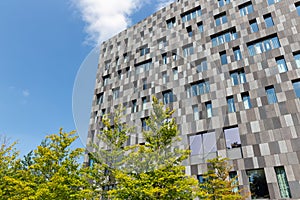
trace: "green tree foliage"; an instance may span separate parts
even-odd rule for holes
[[[7,191],[7,187],[9,184],[9,178],[15,176],[17,169],[19,165],[20,161],[20,160],[16,158],[18,157],[18,153],[15,148],[16,142],[10,144],[8,139],[4,137],[2,139],[1,137],[0,157],[0,197],[4,199],[8,199],[10,195],[8,189]]]
[[[237,177],[232,177],[234,178],[229,179],[229,173],[232,167],[227,163],[228,159],[226,158],[216,157],[216,158],[209,160],[208,161],[208,171],[203,176],[204,182],[200,184],[201,192],[200,190],[199,196],[203,199],[218,200],[216,199],[229,200],[244,199],[249,196],[247,193],[240,190],[238,190],[238,184]]]
[[[123,147],[124,147],[129,135],[133,128],[122,122],[123,113],[124,109],[120,106],[110,115],[103,115],[102,122],[104,127],[105,128],[101,130],[101,134],[97,134],[97,138],[101,145],[96,144],[95,142],[91,144],[89,149],[90,151],[89,156],[93,163],[91,167],[91,175],[90,177],[92,181],[94,190],[97,194],[97,197],[107,198],[107,193],[108,189],[114,187],[116,183],[113,171],[116,169],[120,169],[124,164],[124,158],[125,152]]]
[[[7,196],[1,196],[1,199],[17,199],[48,200],[58,199],[56,200],[75,199],[92,199],[92,191],[86,175],[90,173],[80,166],[82,165],[78,163],[78,160],[82,155],[85,149],[77,148],[73,150],[69,147],[77,138],[74,131],[69,133],[65,131],[64,133],[61,128],[60,133],[47,136],[40,146],[35,149],[33,153],[29,153],[22,162],[18,162],[18,166],[14,166],[15,173],[11,176],[9,175],[5,176],[6,185],[4,191]]]
[[[177,148],[173,148],[173,144],[179,140],[179,134],[175,120],[171,117],[174,111],[168,108],[164,109],[164,105],[155,98],[153,98],[153,111],[150,117],[146,122],[150,129],[151,130],[143,132],[143,137],[145,140],[145,145],[136,145],[125,148],[128,156],[124,159],[123,164],[125,167],[121,169],[116,169],[113,171],[117,184],[116,188],[109,191],[110,197],[113,199],[130,199],[134,200],[143,199],[147,200],[162,199],[192,199],[196,197],[198,186],[198,181],[194,178],[187,176],[184,172],[184,167],[180,164],[189,156],[189,150],[181,150]]]

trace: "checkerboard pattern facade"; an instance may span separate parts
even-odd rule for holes
[[[108,40],[102,43],[93,101],[88,139],[88,143],[96,141],[96,136],[101,128],[101,116],[105,113],[109,113],[121,103],[126,109],[124,121],[136,127],[136,132],[130,135],[128,145],[144,142],[142,136],[142,119],[149,117],[151,110],[151,96],[155,96],[177,111],[173,114],[179,126],[182,142],[173,145],[192,149],[192,155],[185,163],[186,173],[200,177],[207,169],[206,160],[217,156],[228,157],[237,175],[240,187],[249,189],[253,181],[252,171],[258,169],[264,173],[263,178],[267,187],[267,194],[260,195],[254,188],[252,198],[265,198],[276,199],[285,198],[300,199],[300,102],[297,94],[300,75],[300,2],[295,0],[216,0],[212,1],[198,0],[178,0]],[[216,22],[223,15],[222,23]],[[252,27],[255,22],[256,28]]]

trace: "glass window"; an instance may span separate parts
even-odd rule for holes
[[[136,69],[136,74],[142,73],[150,70],[152,60],[151,62],[151,58],[150,60],[143,63],[138,64],[137,63],[136,68],[135,71]]]
[[[277,36],[276,37],[268,38],[250,45],[249,44],[247,45],[250,57],[256,54],[260,54],[260,53],[268,51],[272,49],[278,48],[280,47],[280,43]]]
[[[142,130],[145,131],[149,131],[150,130],[149,125],[148,127],[146,120],[148,119],[144,118],[142,120],[141,118],[142,124]]]
[[[296,4],[296,9],[299,16],[300,16],[300,4],[298,4],[297,6]]]
[[[163,95],[163,103],[165,104],[172,103],[174,101],[173,96],[173,92],[171,91],[166,91],[168,92],[164,92]]]
[[[103,93],[100,93],[96,95],[97,100],[96,101],[98,105],[102,104],[103,102]]]
[[[199,73],[207,70],[208,69],[207,66],[207,62],[208,61],[205,60],[201,61],[199,65],[197,65],[196,69],[197,73]]]
[[[280,0],[268,0],[268,5],[272,5],[272,4],[282,1]]]
[[[203,24],[202,22],[201,22],[197,24],[199,32],[203,32],[204,31]]]
[[[192,108],[193,110],[194,120],[199,120],[199,112],[198,105],[194,105]]]
[[[223,33],[219,35],[219,34],[212,36],[211,37],[213,47],[216,46],[217,46],[226,42],[230,42],[229,41],[237,39],[237,34],[235,29],[230,29]]]
[[[243,68],[242,70],[231,72],[230,74],[233,86],[234,85],[242,84],[246,82],[246,78]]]
[[[220,8],[221,7],[225,5],[230,3],[230,0],[218,0],[218,4]]]
[[[165,72],[162,73],[163,84],[166,84],[167,82],[167,73]]]
[[[117,89],[113,89],[113,99],[115,99],[119,98],[119,88],[115,88]]]
[[[266,93],[268,101],[269,104],[273,104],[277,102],[277,98],[276,93],[274,87],[267,87],[266,89]]]
[[[103,79],[103,86],[105,86],[109,84],[109,81],[110,77],[108,76],[104,76]]]
[[[210,91],[210,85],[208,81],[201,81],[203,82],[195,83],[191,84],[191,88],[192,96],[196,96],[201,95],[207,93],[211,92]],[[189,88],[188,88],[189,90],[191,89]]]
[[[215,17],[215,25],[218,26],[222,24],[227,23],[228,20],[227,19],[226,13],[222,13],[222,14]]]
[[[297,68],[300,68],[300,53],[296,53],[295,55],[294,53],[294,59],[296,63]]]
[[[247,93],[243,93],[242,95],[242,99],[244,106],[245,109],[250,109],[252,107],[249,94]]]
[[[221,63],[223,65],[228,64],[226,52],[225,51],[220,53]]]
[[[230,180],[234,179],[234,182],[233,180],[232,185],[238,185],[238,179],[237,172],[236,171],[233,171],[229,172],[229,178]],[[237,186],[233,188],[232,191],[236,193],[239,192],[238,186]]]
[[[205,103],[206,109],[207,118],[211,118],[213,116],[212,109],[212,103],[211,102],[207,102]]]
[[[228,97],[227,100],[228,108],[228,112],[231,113],[236,111],[234,102],[234,98],[232,97]]]
[[[257,23],[256,19],[253,20],[248,23],[250,23],[250,27],[251,33],[258,32],[259,29]]]
[[[140,56],[143,56],[149,53],[150,53],[150,48],[146,47],[142,48],[140,50]]]
[[[266,181],[264,170],[265,169],[255,169],[253,170],[247,170],[247,175],[249,179],[251,196],[252,199],[269,198],[270,198],[268,189],[268,185]]]
[[[145,110],[146,108],[147,99],[148,98],[144,97],[142,99],[142,109]]]
[[[241,60],[242,59],[242,55],[239,47],[237,47],[233,49],[234,51],[234,57],[236,61]]]
[[[183,23],[195,18],[198,16],[201,16],[202,14],[202,12],[201,7],[197,7],[197,8],[191,10],[187,12],[180,17],[182,17],[182,21]]]
[[[173,74],[174,80],[178,80],[178,69],[177,68],[173,68],[172,72],[173,70]]]
[[[145,79],[143,79],[143,90],[146,90],[147,88],[147,80]]]
[[[226,143],[227,150],[228,149],[241,147],[241,143],[239,131],[238,127],[233,128],[225,129],[224,132]]]
[[[275,59],[278,67],[279,73],[285,72],[288,71],[287,68],[287,66],[284,58],[282,57],[278,58]]]
[[[249,3],[247,3],[243,5],[240,6],[240,15],[243,16],[247,15],[248,14],[253,13],[253,7],[250,1]]]
[[[295,93],[297,98],[300,98],[300,81],[295,81],[294,83],[293,81],[293,85]]]
[[[194,49],[193,46],[191,46],[183,48],[183,53],[185,57],[186,57],[193,54],[194,53]]]
[[[163,64],[167,64],[168,63],[168,59],[167,54],[163,54],[162,56]]]
[[[127,67],[126,70],[126,78],[129,78],[130,74],[130,67]]]
[[[291,194],[290,189],[287,178],[285,170],[283,166],[279,166],[281,167],[275,167],[275,170],[277,179],[280,192],[281,196],[281,198],[291,198]]]
[[[131,111],[132,113],[137,112],[137,100],[133,100],[132,103],[132,107]]]
[[[215,132],[211,132],[207,133],[191,136],[189,138],[190,147],[191,151],[191,155],[207,154],[212,152],[216,152],[217,151],[216,144],[216,139]]]
[[[193,35],[192,27],[190,26],[186,28],[186,29],[188,33],[189,38],[190,37],[194,36]]]
[[[274,26],[274,22],[273,22],[271,14],[267,15],[265,15],[264,18],[266,26],[266,28],[268,28]]]
[[[176,26],[176,21],[175,17],[173,18],[172,18],[166,21],[167,25],[167,28],[170,29]]]

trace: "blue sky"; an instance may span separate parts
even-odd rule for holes
[[[0,88],[1,92],[0,105],[0,134],[5,135],[13,141],[19,141],[17,148],[21,151],[21,155],[25,154],[36,147],[47,134],[57,133],[61,126],[67,131],[75,130],[72,109],[72,95],[74,82],[78,71],[82,63],[97,43],[115,34],[120,30],[124,29],[124,24],[109,22],[115,27],[110,29],[101,21],[106,14],[109,18],[111,13],[100,13],[107,10],[104,6],[114,6],[109,4],[121,1],[117,0],[41,0],[29,0],[25,1],[13,0],[1,0],[0,5]],[[154,12],[159,4],[168,1],[158,0],[154,1],[124,0],[124,5],[115,13],[111,12],[112,19],[114,15],[123,16],[126,21],[125,27],[137,22]],[[94,72],[97,66],[88,66],[92,82],[91,88],[86,87],[87,94],[93,94]],[[89,6],[93,7],[96,14],[91,17],[89,12]],[[80,105],[85,110],[89,113],[90,105]],[[94,59],[92,63],[97,61],[95,56],[89,59]],[[102,31],[108,29],[112,30],[109,32]],[[75,146],[80,146],[79,140]],[[90,1],[94,5],[88,5]]]

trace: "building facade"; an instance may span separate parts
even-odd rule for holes
[[[125,108],[125,122],[135,126],[137,131],[129,136],[128,144],[144,143],[141,132],[148,128],[145,122],[151,111],[151,96],[156,96],[168,106],[176,110],[174,116],[178,124],[182,140],[178,146],[191,149],[191,157],[185,162],[187,174],[196,176],[203,182],[202,175],[207,169],[206,160],[217,156],[228,157],[233,167],[230,177],[237,175],[240,187],[251,191],[253,199],[263,198],[267,199],[300,198],[300,29],[300,0],[216,0],[212,1],[198,0],[178,0],[135,25],[102,43],[93,102],[88,141],[93,143],[101,127],[101,116],[105,113],[110,113],[117,105],[122,104]]]

